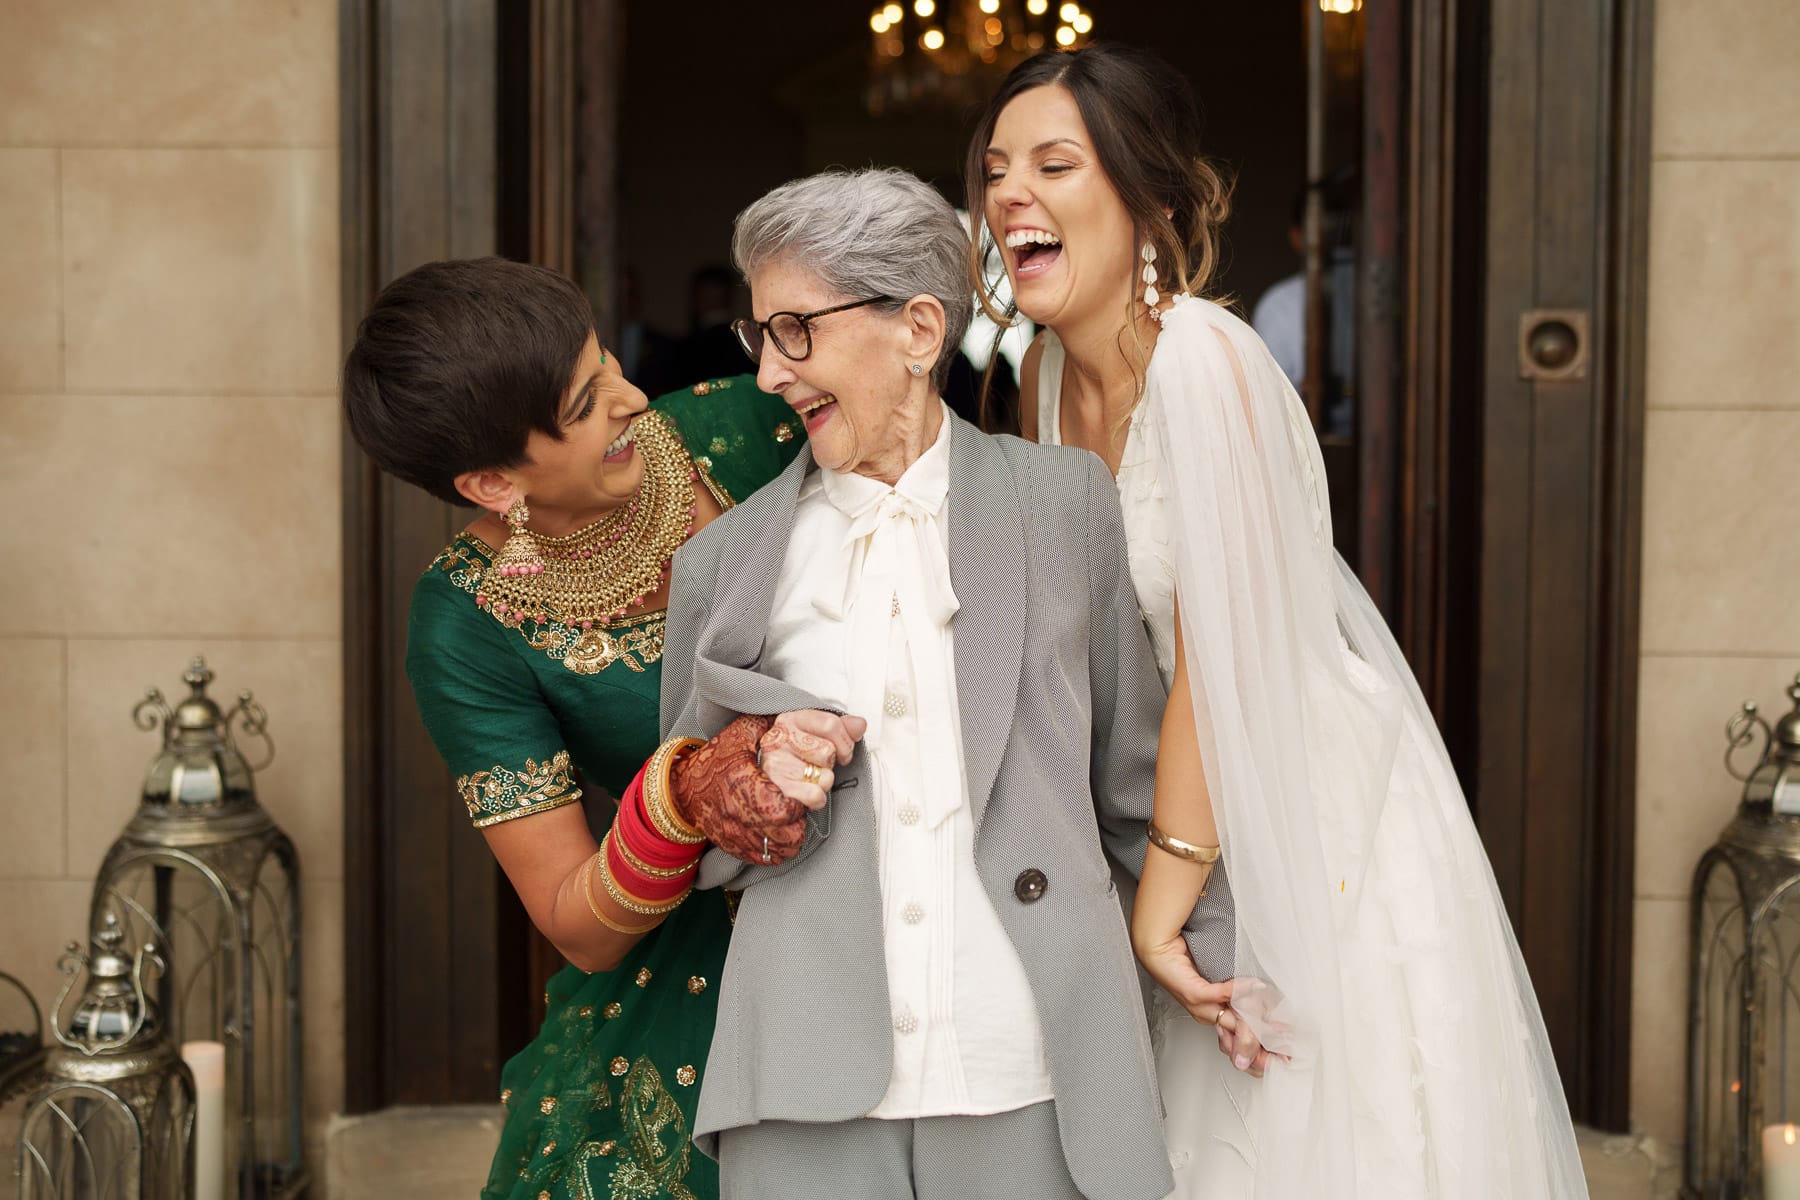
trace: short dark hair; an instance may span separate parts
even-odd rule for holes
[[[455,488],[455,479],[466,472],[512,467],[527,461],[526,444],[534,430],[561,441],[559,411],[594,323],[590,303],[576,283],[548,268],[491,257],[433,262],[412,270],[386,286],[362,321],[343,368],[342,395],[348,426],[359,445],[381,469],[452,504],[469,504]]]
[[[1022,62],[1007,76],[981,116],[964,165],[972,240],[972,264],[984,307],[996,316],[982,263],[980,229],[987,186],[985,154],[1001,111],[1019,94],[1042,86],[1061,85],[1073,95],[1103,170],[1133,217],[1139,236],[1155,244],[1161,292],[1203,293],[1218,266],[1219,232],[1229,212],[1229,183],[1200,153],[1200,114],[1187,78],[1153,53],[1122,45],[1098,42],[1078,51],[1049,51]]]

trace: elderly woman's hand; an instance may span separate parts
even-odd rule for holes
[[[771,726],[770,717],[749,715],[737,718],[708,743],[683,757],[670,772],[675,802],[683,815],[717,846],[742,861],[769,866],[795,856],[804,842],[806,809],[786,796],[757,764],[758,742]]]
[[[787,798],[815,811],[823,806],[835,780],[833,767],[849,763],[854,751],[854,745],[865,733],[868,724],[863,718],[817,710],[799,710],[779,715],[760,740],[761,768]]]

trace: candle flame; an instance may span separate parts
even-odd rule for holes
[[[1741,1091],[1741,1081],[1734,1080],[1730,1086],[1730,1092],[1735,1095]]]
[[[1796,1126],[1792,1124],[1788,1124],[1784,1129],[1784,1141],[1789,1145],[1796,1145],[1797,1131]]]

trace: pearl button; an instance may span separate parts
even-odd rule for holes
[[[888,716],[896,718],[904,716],[907,711],[907,705],[905,699],[898,695],[890,693],[886,698],[884,704],[884,711]]]
[[[920,1025],[919,1018],[909,1010],[905,1010],[897,1016],[894,1022],[895,1029],[902,1035],[910,1035],[916,1032]]]
[[[902,825],[911,826],[915,825],[921,820],[921,813],[919,809],[909,804],[901,808],[896,815]]]
[[[925,912],[922,906],[916,902],[908,902],[904,907],[901,914],[904,921],[910,925],[918,925],[924,918]]]

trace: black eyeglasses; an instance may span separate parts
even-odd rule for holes
[[[819,317],[891,300],[889,296],[880,295],[803,314],[783,311],[772,314],[767,321],[759,322],[749,319],[737,319],[731,326],[745,352],[753,362],[760,363],[766,334],[783,356],[792,361],[802,361],[809,357],[812,349],[810,322]]]

